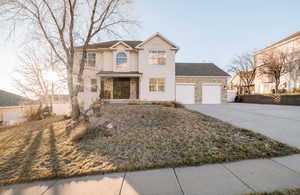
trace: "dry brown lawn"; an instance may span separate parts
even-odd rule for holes
[[[20,126],[13,127],[0,130],[0,184],[5,184],[52,178],[59,178],[118,171],[125,171],[165,167],[171,167],[233,161],[254,158],[265,158],[299,153],[299,150],[247,130],[238,128],[210,117],[184,109],[157,106],[135,105],[124,105],[120,106],[106,105],[103,111],[103,117],[112,121],[114,128],[107,134],[100,129],[84,136],[81,140],[74,142],[70,140],[70,132],[64,128],[68,122],[61,117],[55,117],[39,121],[26,123]]]
[[[290,189],[278,190],[270,192],[259,192],[249,193],[245,195],[299,195],[300,193],[300,188],[296,188],[294,189]]]

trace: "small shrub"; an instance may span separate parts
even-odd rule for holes
[[[25,114],[24,114],[27,121],[30,121],[39,120],[43,119],[42,114],[42,108],[40,107],[37,109],[33,108],[35,107],[30,107],[29,109],[25,110]]]
[[[169,102],[171,101],[154,101],[150,102],[136,101],[131,101],[127,104],[130,105],[158,105],[168,107],[180,108],[184,108],[184,105],[178,102],[173,101]]]
[[[175,108],[184,108],[186,107],[182,104],[178,102],[174,102],[176,101],[172,102],[173,103]]]

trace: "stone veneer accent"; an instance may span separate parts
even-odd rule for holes
[[[191,83],[195,84],[195,103],[197,104],[201,104],[202,102],[202,84],[205,83],[221,83],[222,85],[222,95],[221,93],[222,99],[222,103],[228,102],[227,101],[227,96],[226,89],[223,87],[226,86],[227,78],[225,77],[176,77],[176,83]]]
[[[114,97],[113,96],[113,79],[111,78],[105,78],[103,79],[102,79],[104,83],[104,91],[109,91],[110,93],[110,98]]]
[[[137,99],[138,95],[137,97],[138,88],[137,90],[138,84],[138,78],[130,78],[130,99]]]

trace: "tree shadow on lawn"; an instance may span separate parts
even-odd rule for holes
[[[57,152],[56,139],[55,133],[53,127],[53,123],[45,127],[32,129],[27,132],[22,142],[19,146],[17,150],[13,153],[9,159],[4,162],[0,164],[0,176],[2,184],[9,183],[13,182],[13,183],[17,182],[30,181],[36,179],[33,177],[39,177],[40,174],[42,178],[43,173],[39,173],[45,168],[47,168],[43,170],[51,169],[50,177],[56,177],[59,173],[60,168],[58,156]],[[38,166],[38,170],[32,170],[33,166]],[[36,164],[41,162],[45,164]],[[49,144],[49,149],[44,146],[48,146]],[[37,132],[34,136],[33,132]],[[47,135],[48,139],[44,139]],[[44,157],[46,159],[40,159]],[[49,150],[49,152],[46,151]]]
[[[26,154],[26,150],[24,153],[24,150],[28,145],[30,142],[32,138],[32,131],[28,131],[24,139],[24,141],[18,148],[14,154],[5,162],[3,164],[1,167],[1,172],[3,171],[5,172],[5,176],[2,172],[1,180],[4,180],[9,178],[19,169],[15,167],[20,167],[23,163],[24,162],[20,159],[23,159],[24,155],[25,152]]]
[[[56,140],[55,133],[53,128],[53,124],[51,124],[49,132],[50,134],[49,138],[50,144],[50,163],[52,167],[52,173],[56,176],[58,175],[60,168],[59,161],[57,153]]]

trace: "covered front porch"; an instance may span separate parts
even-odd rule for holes
[[[140,84],[140,79],[141,73],[135,72],[117,72],[119,73],[113,72],[101,72],[97,74],[100,76],[101,83],[101,87],[100,94],[103,99],[108,100],[113,100],[117,101],[122,100],[138,100],[139,98]]]

